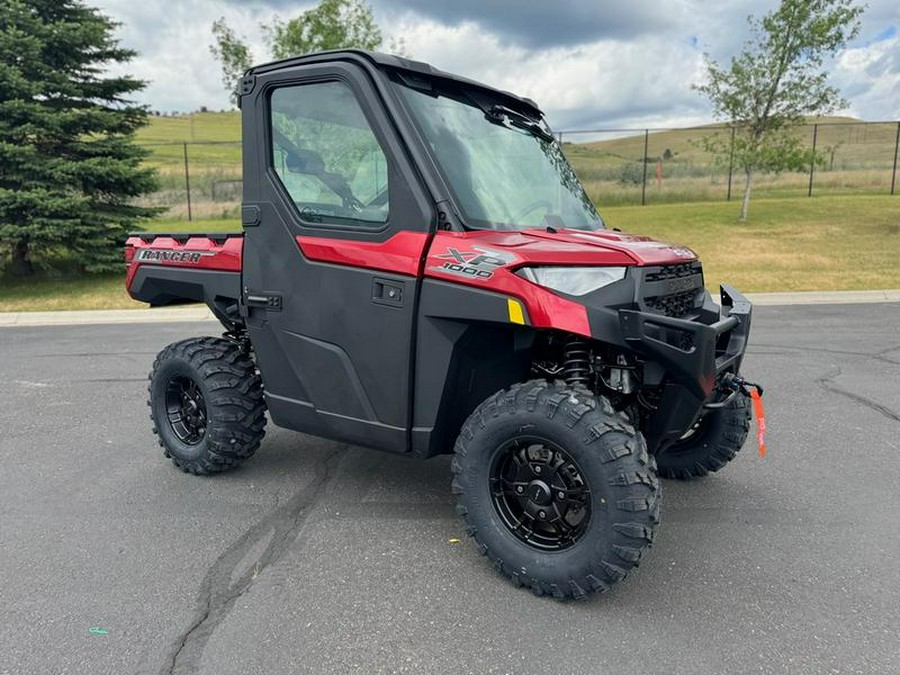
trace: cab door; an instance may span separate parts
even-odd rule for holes
[[[250,94],[242,98],[244,146],[244,306],[271,416],[276,424],[321,436],[404,453],[409,449],[413,334],[422,258],[429,242],[433,208],[387,115],[372,74],[352,63],[294,65],[257,75]]]

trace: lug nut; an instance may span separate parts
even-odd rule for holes
[[[565,497],[565,492],[561,491],[560,490],[557,494],[558,498],[560,499],[564,499]]]
[[[539,465],[534,467],[534,472],[538,474],[540,474],[542,470],[541,465],[540,467]]]
[[[521,486],[517,486],[516,488],[516,492],[520,494],[524,492],[524,488]]]
[[[543,520],[544,519],[546,518],[546,512],[544,511],[539,511],[539,518]]]

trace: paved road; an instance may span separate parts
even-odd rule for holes
[[[654,550],[638,573],[608,595],[580,604],[538,599],[503,582],[464,540],[450,501],[447,458],[418,462],[272,429],[259,456],[236,472],[209,479],[183,475],[162,458],[147,424],[144,377],[156,351],[170,341],[212,329],[209,323],[0,329],[0,620],[0,674],[39,673],[294,673],[298,672],[735,673],[900,673],[900,489],[900,304],[758,308],[746,371],[768,385],[770,456],[760,460],[751,441],[740,457],[718,476],[689,484],[665,483],[662,527]]]

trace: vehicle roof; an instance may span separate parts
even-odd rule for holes
[[[510,92],[494,88],[480,82],[438,69],[425,62],[417,61],[393,55],[356,49],[344,49],[319,52],[270,62],[252,67],[246,74],[259,74],[297,65],[346,59],[360,61],[366,61],[380,69],[391,69],[408,72],[421,76],[450,81],[470,87],[475,87],[518,104],[517,107],[524,107],[541,116],[544,114],[535,102],[528,98],[519,96]]]

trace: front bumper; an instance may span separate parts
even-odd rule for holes
[[[682,384],[696,396],[705,399],[711,395],[720,376],[727,371],[737,373],[747,345],[752,309],[750,301],[731,286],[720,286],[722,308],[721,319],[709,325],[694,321],[672,318],[653,313],[624,309],[618,311],[623,339],[633,350],[660,363],[672,379]]]
[[[700,322],[667,317],[659,314],[628,309],[618,309],[618,316],[623,339],[628,347],[663,369],[666,376],[657,410],[651,418],[645,434],[651,449],[661,449],[683,435],[695,422],[703,407],[714,395],[717,383],[724,373],[738,373],[747,345],[751,321],[752,303],[732,286],[722,285],[720,289],[722,309],[718,320],[708,324]]]

